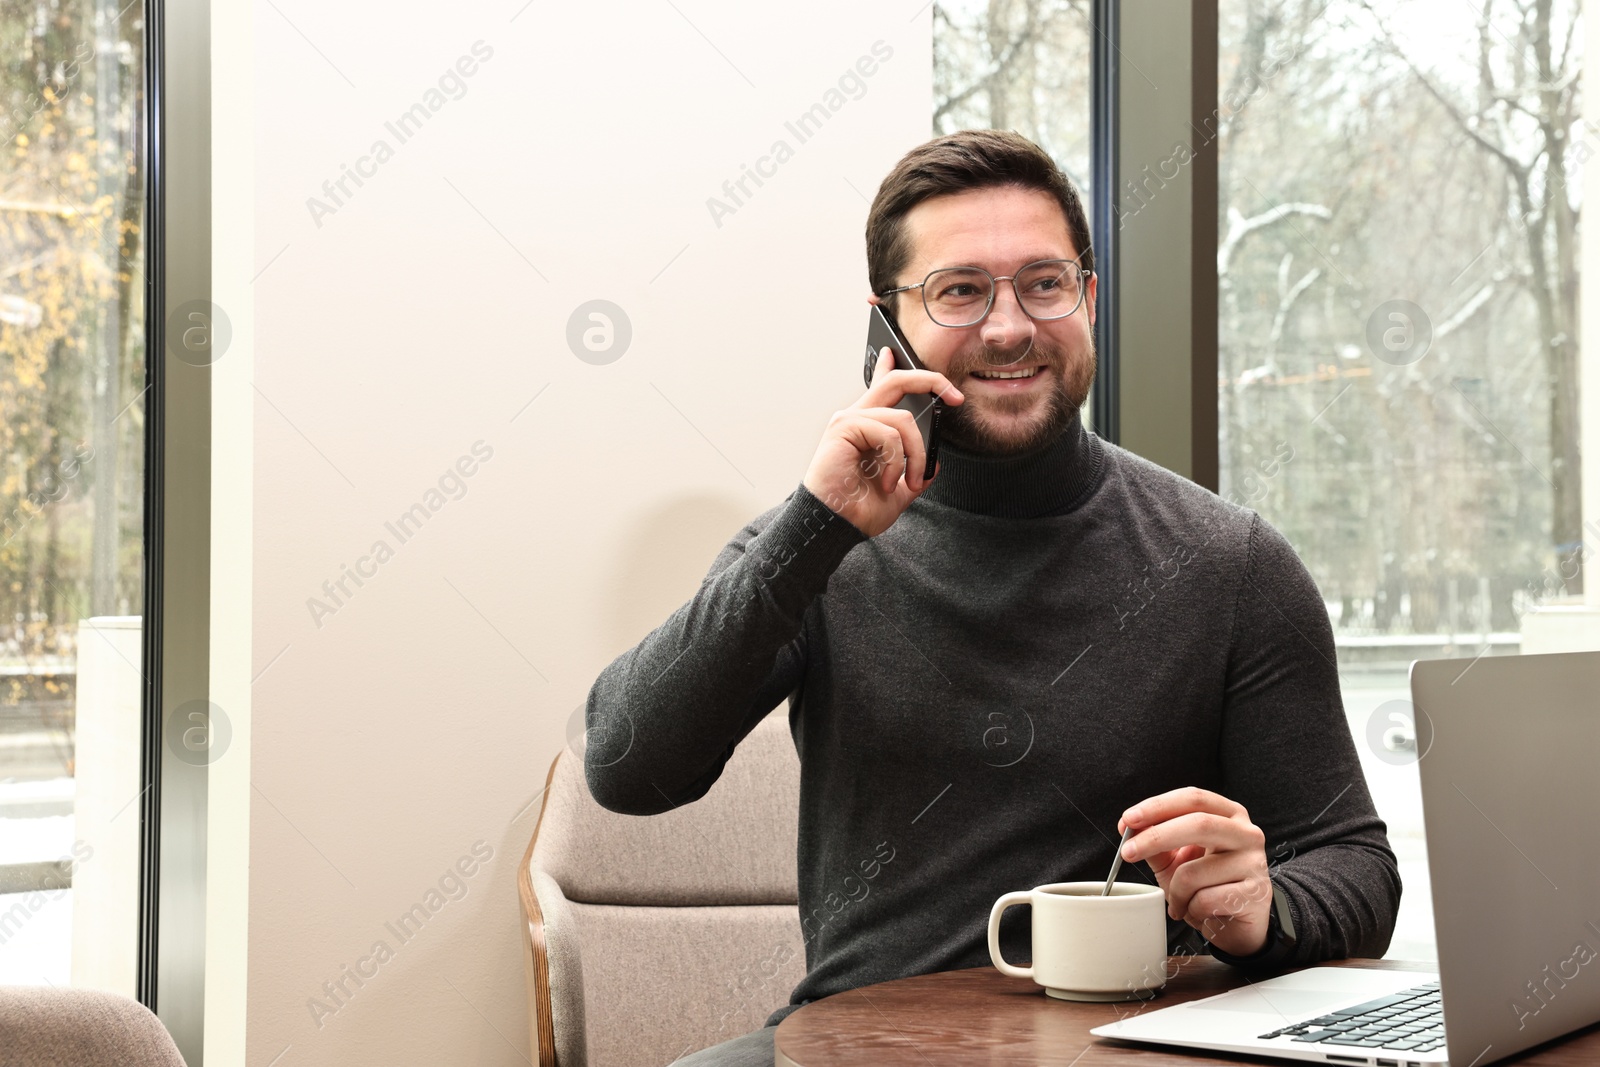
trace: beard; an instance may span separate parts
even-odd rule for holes
[[[1008,456],[1029,452],[1054,440],[1071,425],[1088,396],[1096,368],[1096,352],[1092,333],[1076,352],[1036,340],[1029,355],[1040,358],[1052,377],[1042,397],[1031,394],[1016,396],[963,391],[967,397],[961,405],[945,407],[940,420],[940,439],[963,451],[984,456]],[[981,346],[956,360],[955,373],[945,372],[953,380],[974,371],[1006,366],[1025,357],[1012,357]],[[1034,414],[1024,420],[1018,417],[1031,410]]]

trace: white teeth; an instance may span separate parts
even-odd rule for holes
[[[1039,368],[1035,367],[1024,371],[1006,372],[973,372],[974,376],[985,379],[1010,379],[1030,377],[1037,373]]]

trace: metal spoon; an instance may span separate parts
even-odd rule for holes
[[[1101,896],[1109,896],[1116,877],[1123,862],[1122,850],[1132,834],[1133,830],[1131,825],[1125,828],[1121,840],[1117,846],[1116,855]]]

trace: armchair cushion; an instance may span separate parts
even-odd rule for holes
[[[799,765],[784,705],[761,721],[738,747],[705,797],[670,811],[646,817],[621,815],[600,807],[589,794],[582,763],[570,750],[558,759],[546,798],[532,864],[550,875],[570,901],[598,904],[677,906],[798,903],[796,848],[798,828]]]
[[[159,1019],[140,1003],[121,995],[89,989],[13,986],[0,988],[0,1065],[7,1067],[185,1067],[181,1054]]]
[[[686,1054],[761,1028],[772,1011],[784,1004],[806,971],[794,905],[676,907],[595,905],[571,904],[585,952],[583,978],[590,1064],[606,1067],[623,1064],[665,1065]]]

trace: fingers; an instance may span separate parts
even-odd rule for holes
[[[1118,824],[1119,833],[1129,823],[1139,830],[1174,817],[1192,812],[1203,812],[1228,817],[1245,814],[1245,809],[1235,801],[1214,792],[1194,787],[1182,787],[1144,800],[1127,810]]]
[[[844,438],[857,449],[859,472],[885,495],[892,494],[903,472],[911,489],[921,490],[920,476],[925,462],[925,450],[914,420],[909,413],[897,408],[874,408],[870,409],[850,409],[837,413],[835,417]]]
[[[1136,831],[1123,846],[1124,861],[1146,860],[1166,893],[1169,916],[1183,920],[1224,951],[1246,956],[1263,944],[1272,891],[1265,855],[1265,836],[1241,805],[1217,793],[1195,787],[1184,787],[1151,797],[1127,809],[1118,823],[1119,831],[1131,826]]]
[[[874,369],[871,385],[858,403],[862,407],[892,406],[907,394],[920,393],[936,395],[949,404],[960,404],[965,397],[943,373],[927,369],[896,369],[892,352],[884,346]]]
[[[1266,867],[1258,858],[1242,852],[1223,852],[1193,858],[1177,866],[1166,883],[1168,914],[1174,918],[1182,918],[1193,912],[1201,913],[1201,917],[1223,914],[1231,915],[1245,912],[1270,900],[1272,890]],[[1229,893],[1206,892],[1221,887],[1229,887]]]
[[[1173,817],[1134,834],[1123,848],[1122,854],[1125,862],[1135,862],[1188,845],[1199,845],[1214,850],[1252,850],[1264,854],[1264,833],[1246,818],[1230,818],[1205,812],[1192,812]]]
[[[1188,845],[1166,852],[1158,853],[1146,858],[1147,863],[1157,878],[1158,883],[1165,889],[1180,866],[1190,861],[1206,855],[1207,848],[1197,845]]]
[[[889,424],[899,435],[901,451],[905,459],[904,473],[908,487],[919,493],[924,486],[923,474],[926,468],[926,445],[913,415],[904,409],[893,407],[855,409],[857,415],[870,417]],[[894,482],[889,482],[888,490],[892,490]],[[898,467],[895,472],[897,481],[899,472]]]
[[[889,424],[889,420],[858,411],[840,412],[839,418],[845,439],[858,450],[857,467],[862,476],[883,494],[892,492],[894,484],[899,478],[902,466],[903,440],[899,429]]]

